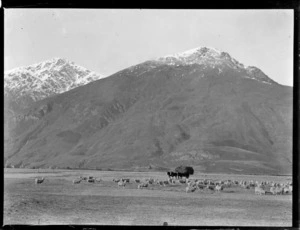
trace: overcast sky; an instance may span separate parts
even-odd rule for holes
[[[89,69],[105,75],[111,74],[135,64],[154,58],[183,51],[201,46],[208,46],[227,52],[235,59],[247,66],[256,66],[271,78],[281,84],[293,86],[293,10],[287,10],[139,10],[66,9],[5,9],[4,15],[5,29],[5,71],[18,67],[32,64],[56,57],[65,58]]]

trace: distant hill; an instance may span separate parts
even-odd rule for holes
[[[280,85],[271,79],[256,67],[246,67],[226,53],[212,48],[200,47],[189,51],[152,60],[127,68],[108,77],[55,96],[38,101],[7,120],[7,130],[5,138],[5,162],[7,166],[12,165],[19,167],[43,167],[113,169],[163,168],[171,168],[184,164],[192,166],[196,171],[220,173],[273,174],[291,174],[292,168],[292,87]]]

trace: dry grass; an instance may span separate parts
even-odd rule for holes
[[[292,195],[271,196],[273,195],[260,196],[254,195],[254,189],[246,190],[239,187],[228,188],[220,193],[209,191],[197,191],[193,193],[185,193],[185,185],[178,184],[166,187],[155,185],[139,190],[136,183],[131,183],[124,188],[119,188],[111,179],[116,178],[135,178],[142,179],[151,177],[161,179],[167,179],[166,173],[160,172],[120,172],[56,170],[40,170],[18,169],[6,169],[4,185],[4,224],[31,224],[35,225],[58,224],[134,225],[163,225],[164,221],[171,225],[192,225],[201,226],[205,225],[226,226],[292,226]],[[226,179],[237,180],[257,180],[261,181],[270,180],[278,182],[285,182],[291,180],[291,177],[256,176],[201,174],[196,173],[192,178]],[[81,175],[100,177],[102,182],[93,184],[85,182],[78,184],[72,184],[72,180]],[[33,183],[36,176],[44,176],[46,181],[38,186]]]

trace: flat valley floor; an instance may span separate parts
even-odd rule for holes
[[[220,192],[216,192],[208,190],[198,190],[192,193],[185,193],[185,186],[179,183],[167,186],[151,185],[147,188],[138,189],[136,183],[132,181],[123,188],[112,182],[113,178],[120,178],[141,179],[150,178],[167,180],[166,172],[134,172],[112,171],[41,169],[5,169],[4,176],[4,225],[132,225],[150,225],[161,226],[165,221],[171,226],[181,225],[187,226],[292,226],[292,194],[278,195],[254,195],[254,189],[244,189],[239,186],[227,188]],[[209,174],[195,173],[190,179],[235,180],[273,181],[284,183],[292,180],[292,176],[268,176],[220,174]],[[89,183],[85,181],[75,185],[71,182],[80,176],[92,176],[103,179],[98,183]],[[45,177],[45,181],[41,184],[36,185],[33,178],[37,177]]]

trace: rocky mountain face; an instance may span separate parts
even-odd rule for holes
[[[173,168],[179,165],[186,164],[193,166],[196,171],[220,173],[271,174],[290,174],[292,169],[292,87],[284,86],[275,82],[256,67],[245,67],[228,54],[211,48],[200,47],[193,50],[152,60],[127,68],[108,77],[55,96],[36,102],[6,122],[7,127],[5,135],[5,164],[17,167],[42,167],[110,169],[122,169],[137,170],[143,168],[160,169]]]
[[[54,95],[62,93],[77,87],[99,79],[104,77],[102,75],[98,74],[65,59],[59,58],[54,58],[46,61],[25,67],[17,68],[6,72],[4,76],[4,94],[6,103],[11,111],[18,111],[29,106],[34,102]]]

